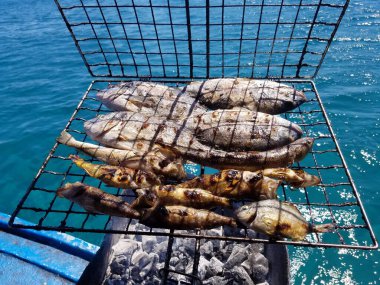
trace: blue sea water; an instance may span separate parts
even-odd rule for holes
[[[0,211],[8,213],[12,212],[52,146],[57,135],[63,128],[80,98],[92,79],[88,73],[62,20],[53,0],[21,1],[1,0],[0,5],[1,14],[0,19],[0,115],[1,121],[0,136],[1,172],[0,189]],[[380,101],[380,1],[368,0],[353,0],[351,3],[316,79],[316,83],[352,174],[376,234],[380,237],[380,221],[378,217],[378,203],[380,175]],[[380,279],[378,273],[380,255],[379,251],[368,251],[289,247],[291,258],[291,274],[294,284],[378,284]],[[82,238],[95,242],[101,241],[101,235],[77,234]]]

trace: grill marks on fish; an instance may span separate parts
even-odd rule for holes
[[[270,114],[279,114],[293,109],[307,101],[304,93],[284,84],[274,82],[267,80],[259,80],[240,78],[223,78],[221,79],[211,79],[201,82],[193,82],[188,85],[186,89],[190,96],[199,98],[199,102],[212,109],[229,109],[237,107],[243,107],[254,111],[258,111]]]
[[[125,150],[106,147],[84,142],[77,141],[74,137],[65,131],[64,130],[57,139],[58,142],[77,149],[82,152],[110,165],[126,167],[153,173],[157,175],[163,175],[166,177],[178,180],[185,178],[186,174],[183,165],[183,161],[181,156],[170,148],[163,146],[155,145],[150,152],[142,152],[134,150]]]
[[[69,158],[79,167],[85,170],[87,174],[102,181],[108,185],[123,189],[130,188],[135,189],[144,187],[148,187],[161,184],[161,180],[153,173],[140,170],[123,167],[119,166],[103,165],[94,164],[86,162],[78,156],[70,155]]]
[[[179,186],[167,185],[165,186],[158,186],[144,189],[140,189],[136,190],[138,197],[136,203],[132,203],[134,207],[140,207],[143,205],[147,205],[153,207],[156,202],[162,205],[180,205],[187,206],[195,208],[202,208],[207,209],[217,207],[219,206],[224,207],[231,207],[231,204],[228,198],[218,196],[214,195],[210,192],[203,189],[197,188],[184,188]],[[157,199],[151,199],[153,194]],[[145,199],[147,195],[148,199]]]
[[[160,118],[152,116],[148,118],[142,114],[123,112],[113,113],[90,120],[85,123],[85,129],[87,134],[94,139],[106,145],[121,149],[134,149],[136,142],[142,143],[140,151],[149,151],[157,145],[162,145],[170,148],[177,152],[186,159],[192,160],[208,166],[216,166],[216,168],[232,168],[252,170],[260,169],[266,167],[281,167],[303,158],[311,148],[313,140],[309,138],[300,139],[285,146],[266,151],[258,151],[254,150],[246,151],[235,151],[233,146],[231,151],[221,149],[217,149],[212,146],[203,144],[196,136],[197,130],[201,130],[200,124],[196,127],[190,124],[185,126],[179,125],[173,121],[167,119],[164,123]],[[103,128],[109,120],[118,121],[114,129],[110,131],[105,135],[102,132]],[[150,124],[148,128],[142,128],[142,124],[146,123],[148,120]],[[120,135],[127,140],[119,140]],[[235,146],[235,150],[240,143],[240,142]],[[290,142],[294,138],[289,138]]]
[[[140,112],[149,115],[153,115],[165,117],[169,117],[175,119],[183,119],[191,114],[199,114],[205,112],[206,108],[204,106],[200,105],[192,98],[179,89],[152,82],[131,81],[118,84],[119,85],[110,86],[106,89],[102,90],[97,93],[97,98],[103,102],[109,109],[116,111],[125,111]]]
[[[57,190],[57,194],[59,197],[63,197],[79,205],[89,212],[94,213],[99,213],[108,215],[115,216],[130,218],[139,218],[140,214],[135,210],[126,202],[122,198],[106,193],[99,189],[79,182],[72,183],[74,184],[68,183],[63,186],[63,187]]]
[[[314,232],[321,233],[331,231],[335,228],[332,224],[328,224],[312,226],[308,223],[297,208],[292,203],[275,200],[263,200],[265,201],[254,202],[250,204],[240,207],[235,213],[238,220],[248,227],[253,229],[256,231],[275,237],[282,237],[289,238],[296,241],[304,240],[307,234]]]
[[[143,211],[140,222],[150,227],[155,227],[173,229],[189,230],[202,229],[209,229],[221,226],[227,226],[236,227],[236,223],[235,219],[217,214],[207,210],[198,209],[182,206],[158,206]]]

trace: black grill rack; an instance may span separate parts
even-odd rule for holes
[[[257,242],[287,244],[300,246],[372,249],[377,247],[377,242],[335,137],[318,93],[313,82],[308,80],[288,80],[283,82],[305,92],[308,101],[295,110],[283,114],[284,117],[300,125],[306,135],[315,138],[313,149],[308,156],[293,167],[303,169],[319,177],[321,181],[320,185],[295,190],[286,185],[282,185],[279,194],[281,200],[290,201],[299,207],[304,215],[314,224],[327,223],[333,223],[336,227],[336,231],[332,233],[316,234],[309,235],[306,241],[273,240],[265,238],[250,238],[247,231],[220,237],[209,236],[203,231],[184,232],[159,229],[144,230],[138,231],[127,228],[122,231],[109,228],[110,217],[101,215],[92,215],[65,199],[57,198],[56,190],[67,182],[81,181],[125,198],[129,201],[135,197],[132,191],[108,187],[97,180],[90,177],[77,167],[67,158],[69,154],[76,153],[75,149],[56,143],[36,176],[27,192],[17,207],[10,220],[10,225],[14,227],[75,232],[118,233],[149,235],[162,235],[171,237],[206,239],[219,239],[240,242]],[[90,86],[69,121],[65,129],[72,134],[79,140],[92,142],[83,131],[83,122],[94,117],[98,114],[111,112],[97,100],[95,96],[96,92],[106,87],[109,82],[96,80]],[[188,165],[191,171],[197,175],[209,171],[207,167]],[[15,216],[30,217],[37,225],[25,224],[19,220],[15,220]],[[162,83],[170,85],[183,85],[184,82],[166,80]],[[118,83],[111,80],[112,84]]]
[[[298,242],[248,237],[247,233],[218,237],[206,235],[203,231],[189,232],[170,231],[157,229],[146,231],[131,231],[128,226],[124,231],[114,231],[110,226],[110,217],[102,215],[92,215],[67,200],[58,198],[55,190],[67,182],[80,181],[102,188],[108,192],[124,196],[127,200],[135,198],[131,191],[123,192],[119,189],[107,188],[74,166],[67,157],[76,151],[56,143],[8,222],[13,227],[64,231],[68,232],[123,233],[169,236],[169,242],[175,237],[194,238],[198,241],[203,238],[229,240],[239,242],[257,242],[287,244],[300,246],[372,249],[378,245],[328,119],[320,97],[312,80],[317,74],[349,3],[348,0],[137,0],[54,0],[90,74],[105,79],[93,81],[67,124],[66,129],[82,142],[89,140],[83,131],[83,121],[94,117],[99,113],[110,112],[94,98],[97,91],[106,87],[109,82],[116,83],[122,80],[147,80],[161,82],[170,85],[181,85],[196,79],[228,77],[268,78],[283,82],[305,92],[309,100],[298,109],[285,113],[284,117],[301,126],[305,134],[316,139],[312,152],[301,162],[294,165],[320,177],[321,185],[294,191],[284,184],[279,199],[290,201],[298,206],[311,223],[334,223],[338,229],[333,233],[309,235],[306,241]],[[196,175],[209,171],[206,167],[190,165],[189,169]],[[23,217],[33,221],[35,225],[25,224],[15,217]]]

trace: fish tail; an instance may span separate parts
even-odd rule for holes
[[[62,144],[69,145],[73,144],[72,143],[72,142],[76,141],[72,135],[70,134],[65,130],[63,131],[62,131],[60,135],[57,139],[58,142]]]
[[[83,159],[77,155],[69,155],[69,157],[76,165],[80,167],[84,162],[84,159]]]
[[[335,228],[335,226],[334,225],[330,223],[331,224],[326,224],[316,225],[312,226],[313,230],[313,232],[320,233],[332,232]]]

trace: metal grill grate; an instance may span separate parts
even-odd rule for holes
[[[315,78],[348,5],[349,0],[241,0],[237,1],[225,0],[124,0],[55,0],[64,20],[91,75],[101,77],[145,77],[186,79],[191,78],[229,77],[268,78]]]
[[[276,241],[263,238],[249,238],[246,231],[243,235],[233,235],[219,237],[209,236],[203,231],[172,231],[157,229],[146,231],[130,230],[128,225],[124,231],[114,231],[109,228],[110,217],[106,216],[89,214],[81,208],[65,199],[57,198],[55,190],[67,182],[81,181],[97,187],[107,187],[95,179],[90,177],[77,167],[67,158],[69,154],[75,153],[74,149],[59,144],[55,144],[24,197],[20,202],[10,220],[10,225],[15,227],[67,231],[108,233],[115,232],[146,235],[162,235],[171,237],[219,239],[243,242],[256,242],[288,244],[303,246],[335,247],[346,248],[369,249],[377,247],[377,243],[359,197],[340,150],[318,93],[313,82],[306,80],[289,80],[285,83],[305,92],[309,100],[297,109],[283,114],[284,117],[301,126],[305,134],[316,139],[313,149],[308,156],[294,167],[304,169],[320,178],[321,182],[318,186],[303,188],[294,192],[287,185],[282,185],[282,189],[279,193],[281,200],[290,201],[299,207],[303,215],[313,223],[335,223],[337,230],[331,233],[309,235],[306,241],[298,242],[283,240]],[[93,118],[100,113],[110,112],[94,97],[97,91],[107,86],[107,81],[96,81],[91,84],[65,128],[79,140],[86,141],[90,140],[83,131],[83,121]],[[132,191],[123,192],[119,189],[109,187],[106,192],[124,196],[128,200],[134,199],[134,195]],[[188,170],[195,175],[210,171],[207,167],[188,165]],[[17,216],[27,217],[34,221],[37,225],[24,224],[14,218]],[[167,79],[165,84],[174,85],[180,85],[184,84],[174,79]]]

